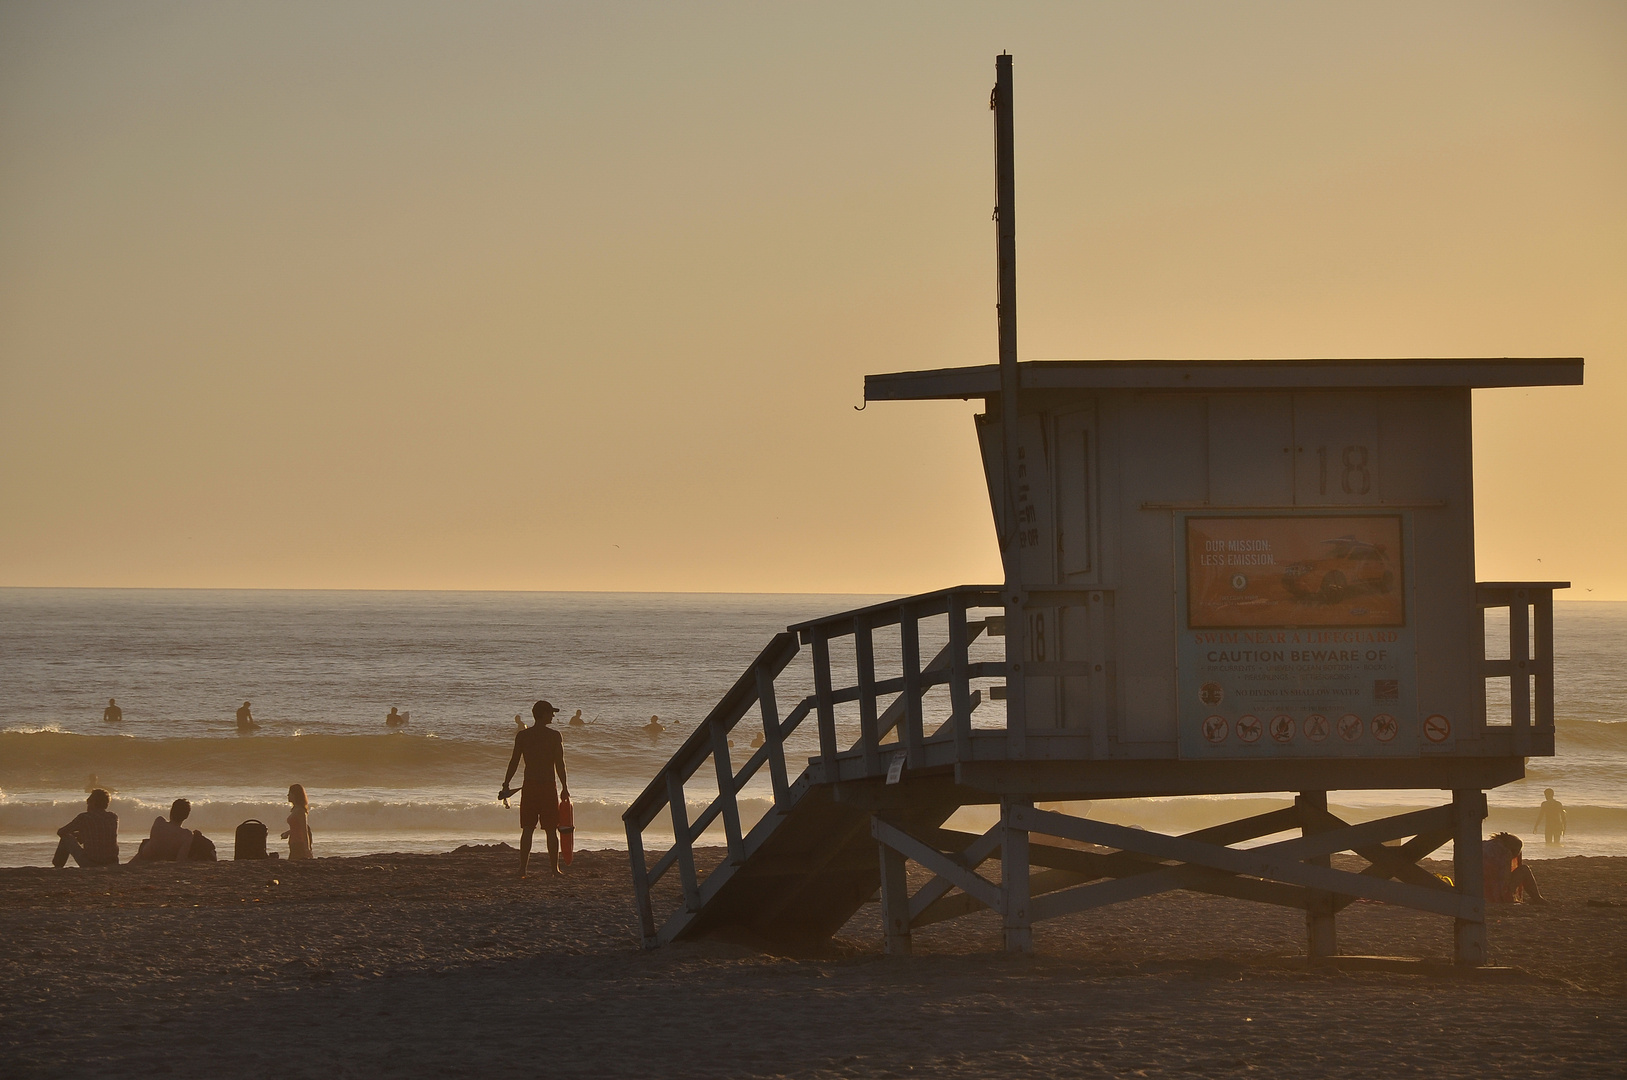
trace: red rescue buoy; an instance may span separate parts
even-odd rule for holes
[[[574,849],[574,815],[571,800],[567,796],[560,799],[558,811],[558,825],[561,848],[561,860],[564,865],[570,865],[573,859]]]

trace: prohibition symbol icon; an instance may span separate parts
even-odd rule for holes
[[[1262,726],[1260,720],[1252,715],[1244,715],[1237,721],[1237,733],[1239,740],[1247,744],[1252,744],[1258,741],[1262,733]]]
[[[1447,718],[1439,714],[1435,714],[1426,718],[1423,727],[1424,736],[1432,743],[1442,743],[1451,735],[1451,725]]]
[[[1296,729],[1296,722],[1292,716],[1284,714],[1273,717],[1270,724],[1270,733],[1273,740],[1281,744],[1287,744],[1293,740]]]
[[[1337,726],[1340,735],[1346,742],[1354,742],[1362,736],[1364,727],[1362,719],[1355,714],[1345,714],[1338,719]]]
[[[1326,739],[1330,732],[1330,723],[1324,715],[1312,713],[1305,719],[1305,734],[1308,740],[1314,743],[1319,743]]]
[[[1372,731],[1375,738],[1382,743],[1388,743],[1395,737],[1398,731],[1398,725],[1395,717],[1388,714],[1377,714],[1372,721]]]
[[[1202,723],[1202,733],[1205,739],[1212,744],[1218,744],[1224,742],[1229,733],[1229,724],[1225,717],[1218,715],[1212,715],[1205,718]]]

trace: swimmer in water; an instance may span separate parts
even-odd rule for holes
[[[659,735],[665,730],[665,726],[661,724],[658,715],[652,715],[649,722],[641,729],[653,736]]]
[[[582,709],[576,709],[569,721],[568,724],[573,727],[585,726],[585,722],[582,716]]]
[[[526,726],[525,722],[520,714],[516,714],[514,717],[514,721],[517,727],[518,728],[523,730]]]
[[[754,749],[761,748],[765,743],[765,738],[763,733],[759,730],[755,734],[749,746]]]
[[[117,722],[122,721],[122,709],[117,706],[114,698],[109,698],[108,705],[104,711],[103,718],[104,722]]]
[[[409,714],[403,714],[399,713],[396,707],[392,707],[385,720],[387,726],[393,728],[403,726],[408,723]]]
[[[247,734],[259,729],[261,725],[252,717],[249,701],[244,701],[243,705],[236,711],[237,729],[240,734]]]

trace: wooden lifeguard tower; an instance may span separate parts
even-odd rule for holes
[[[1480,850],[1486,790],[1523,777],[1526,756],[1553,755],[1552,594],[1567,582],[1475,582],[1471,440],[1472,388],[1580,384],[1581,359],[1016,361],[1011,58],[999,57],[993,104],[997,114],[1000,357],[998,365],[868,376],[866,401],[983,398],[977,426],[1005,568],[1004,584],[952,588],[792,626],[774,638],[624,815],[642,937],[647,946],[730,927],[791,940],[829,937],[880,889],[888,951],[908,951],[913,929],[985,908],[1001,913],[1007,950],[1029,952],[1033,922],[1176,888],[1304,909],[1311,957],[1337,956],[1336,912],[1362,897],[1452,917],[1456,962],[1478,966],[1487,955]],[[1036,808],[1034,803],[1264,792],[1296,792],[1292,806],[1184,835],[1166,835]],[[1330,790],[1429,789],[1451,793],[1445,805],[1352,825],[1328,812]],[[999,822],[981,835],[943,827],[953,811],[973,803],[999,806]],[[766,766],[772,808],[749,830],[740,819],[740,796]],[[1486,658],[1484,611],[1508,608],[1509,657]],[[702,876],[693,846],[720,823],[726,858]],[[748,717],[762,744],[736,769],[729,734]],[[1454,843],[1454,886],[1416,865],[1448,842]],[[1488,722],[1486,682],[1509,682],[1509,722]],[[669,819],[675,841],[658,859],[645,856],[645,832]],[[655,884],[676,869],[680,886],[671,910],[657,910]],[[1334,853],[1353,852],[1370,864],[1358,874],[1329,865]],[[1005,698],[1005,717],[986,722],[975,714],[986,698]],[[684,785],[706,785],[706,808],[691,818]],[[906,859],[935,875],[911,895]],[[788,762],[799,746],[815,751],[798,775]],[[977,872],[991,858],[1001,863],[998,883]]]

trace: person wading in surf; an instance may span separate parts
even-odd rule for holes
[[[558,818],[559,797],[569,798],[567,774],[563,759],[563,747],[561,735],[549,726],[558,710],[544,699],[535,703],[532,709],[534,725],[516,732],[513,753],[498,797],[506,801],[514,792],[509,784],[523,759],[525,767],[521,790],[521,815],[520,878],[525,879],[535,827],[540,824],[545,830],[552,872],[561,876],[559,857]],[[554,777],[557,772],[559,791],[555,792]]]

